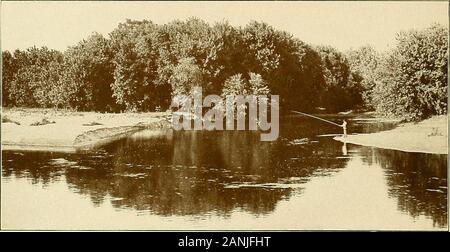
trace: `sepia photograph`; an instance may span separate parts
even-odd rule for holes
[[[449,3],[445,1],[164,1],[1,1],[1,231],[65,231],[69,230],[120,231],[134,230],[165,231],[448,231],[448,87]],[[197,244],[186,236],[177,246],[213,247],[208,241]],[[234,243],[252,247],[254,241],[248,238]]]

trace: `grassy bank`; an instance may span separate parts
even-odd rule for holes
[[[169,114],[164,112],[134,113],[122,113],[118,114],[108,113],[84,112],[74,112],[61,110],[45,109],[35,109],[3,108],[2,113],[2,125],[1,129],[2,143],[2,149],[33,150],[62,151],[73,151],[84,148],[119,137],[130,132],[146,128],[160,128],[165,127],[165,118]]]
[[[349,143],[366,146],[370,146],[387,149],[391,149],[409,152],[431,153],[438,154],[448,154],[448,117],[444,115],[442,116],[435,116],[429,119],[416,123],[405,123],[398,125],[395,129],[376,133],[350,135],[345,138],[341,137],[335,137],[336,140]]]

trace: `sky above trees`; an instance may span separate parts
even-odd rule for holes
[[[93,32],[98,32],[106,36],[121,22],[128,18],[138,20],[146,19],[162,25],[175,19],[183,20],[194,15],[211,24],[225,20],[234,26],[244,26],[253,20],[268,22],[277,29],[286,31],[305,42],[316,45],[330,45],[344,51],[348,49],[370,44],[377,50],[384,50],[394,45],[395,35],[398,31],[414,28],[420,29],[436,22],[448,27],[448,2],[442,2],[396,2],[392,3],[382,2],[371,2],[367,3],[357,2],[323,2],[319,3],[307,2],[173,2],[169,3],[159,2],[22,2],[1,2],[1,42],[2,50],[24,49],[33,46],[44,46],[63,51],[69,46],[82,39],[87,37]]]

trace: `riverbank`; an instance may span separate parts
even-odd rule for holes
[[[165,112],[129,113],[116,113],[76,112],[62,110],[44,109],[3,108],[2,113],[1,142],[3,150],[30,150],[53,151],[73,152],[80,149],[85,149],[97,144],[112,140],[131,132],[147,128],[157,129],[167,127],[168,122],[164,119],[170,114]]]
[[[343,142],[366,146],[371,146],[379,148],[398,150],[408,152],[414,152],[440,154],[448,154],[448,117],[445,115],[441,116],[435,116],[429,119],[416,123],[404,123],[391,130],[376,133],[348,135],[346,138],[340,137],[336,137],[333,139]]]

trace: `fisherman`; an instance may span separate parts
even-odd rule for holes
[[[343,136],[344,138],[347,137],[347,123],[344,119],[342,125],[328,120],[326,120],[322,118],[312,115],[297,111],[291,111],[298,114],[302,114],[302,115],[314,118],[319,120],[324,121],[326,122],[343,128]]]
[[[347,124],[346,120],[343,120],[343,122],[341,126],[343,129],[343,137],[347,137],[347,126],[346,128]]]

